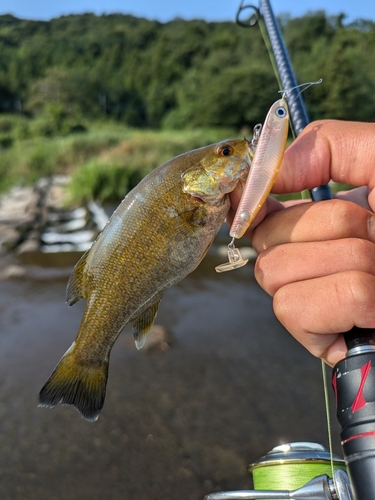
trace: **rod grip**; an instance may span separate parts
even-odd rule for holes
[[[355,500],[367,500],[375,498],[375,351],[370,351],[357,354],[349,355],[338,363],[333,369],[332,383],[336,397],[337,418],[341,428],[341,444]],[[357,332],[355,330],[352,334],[355,342]]]

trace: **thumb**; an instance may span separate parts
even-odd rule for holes
[[[291,193],[313,188],[331,181],[349,183],[354,186],[366,186],[373,190],[375,186],[375,124],[332,120],[311,122],[285,152],[281,168],[272,191],[276,193]]]

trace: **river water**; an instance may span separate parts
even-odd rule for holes
[[[167,352],[153,354],[137,351],[128,328],[121,334],[112,352],[106,402],[99,420],[94,423],[85,422],[74,408],[58,406],[52,409],[37,408],[38,392],[62,355],[74,339],[83,313],[84,303],[79,303],[70,308],[65,304],[65,286],[77,255],[42,255],[29,261],[7,258],[6,264],[23,265],[25,275],[0,281],[0,498],[7,500],[113,499],[140,500],[198,500],[211,491],[251,488],[251,480],[246,466],[280,443],[294,441],[314,441],[328,445],[320,362],[307,353],[279,324],[273,315],[271,300],[254,281],[252,264],[223,276],[215,273],[214,266],[223,261],[213,250],[193,274],[167,292],[162,300],[157,321],[174,334],[175,342]],[[333,415],[334,452],[340,453],[337,425]]]

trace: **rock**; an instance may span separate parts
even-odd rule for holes
[[[173,335],[164,327],[160,325],[154,325],[151,329],[148,336],[146,343],[143,348],[142,351],[148,354],[160,353],[166,351],[170,348],[174,341]]]
[[[16,265],[10,265],[0,271],[0,279],[4,280],[6,279],[22,277],[26,274],[26,270],[24,267]]]
[[[104,229],[104,228],[108,222],[109,218],[106,212],[105,211],[101,206],[94,202],[88,202],[88,207],[92,215],[93,220],[100,231]]]
[[[55,210],[58,209],[63,210],[65,207],[64,190],[65,186],[57,185],[52,185],[47,192],[45,199],[45,205],[47,209],[51,209]]]
[[[65,206],[65,189],[70,180],[70,176],[58,175],[49,178],[45,177],[38,180],[33,187],[14,187],[6,194],[0,197],[0,254],[4,255],[8,251],[14,251],[18,253],[43,252],[83,252],[90,248],[93,242],[108,220],[108,216],[100,205],[93,202],[84,207],[74,208]]]
[[[47,220],[51,223],[62,222],[66,222],[71,220],[80,219],[87,217],[87,211],[85,207],[80,207],[74,210],[70,210],[64,209],[66,210],[57,211],[51,210],[48,214]]]
[[[62,243],[60,244],[69,243],[74,244],[91,243],[95,235],[96,234],[92,231],[85,230],[87,231],[78,231],[70,233],[64,233],[49,232],[43,233],[41,237],[43,242],[46,244],[55,244]]]
[[[24,233],[30,230],[35,228],[39,225],[40,217],[40,211],[33,211],[28,213],[27,213],[23,219],[18,222],[15,226],[19,231],[20,233]]]
[[[34,239],[28,239],[24,241],[17,247],[16,252],[19,254],[30,253],[34,253],[39,251],[40,249],[40,242]]]
[[[33,200],[33,187],[15,187],[8,193],[0,198],[0,222],[15,225],[19,224],[26,219],[29,213],[29,209],[30,205]]]
[[[38,252],[40,249],[40,243],[41,245],[40,237],[40,233],[36,230],[34,230],[29,232],[27,236],[22,243],[19,244],[16,250],[16,253],[20,254]]]
[[[0,255],[4,251],[13,250],[21,240],[21,235],[19,231],[13,227],[9,227],[3,224],[0,224]]]

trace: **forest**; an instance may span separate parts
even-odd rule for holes
[[[7,14],[0,17],[0,174],[14,172],[14,161],[19,166],[23,160],[15,150],[18,142],[38,138],[52,139],[87,134],[95,128],[116,130],[109,144],[119,143],[119,127],[172,132],[189,129],[227,129],[238,133],[251,129],[257,122],[262,122],[270,106],[278,97],[278,86],[266,47],[258,27],[242,28],[234,22],[207,22],[200,20],[187,21],[178,19],[165,23],[119,14],[104,15],[85,14],[65,16],[47,21],[22,20]],[[305,14],[302,18],[281,17],[279,21],[299,83],[323,78],[323,83],[308,90],[304,95],[311,119],[330,118],[370,121],[375,120],[375,66],[373,62],[375,50],[375,23],[363,19],[347,25],[343,15],[329,17],[322,11]],[[46,161],[39,149],[42,164]],[[82,162],[90,158],[80,155]]]

